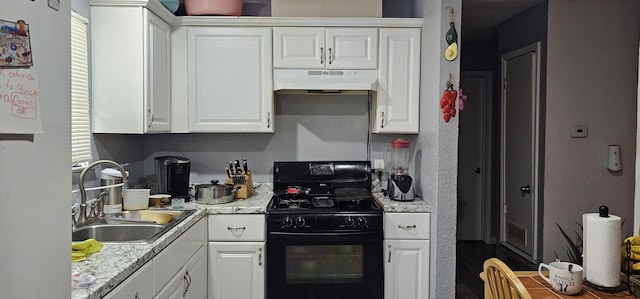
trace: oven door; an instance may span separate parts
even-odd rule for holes
[[[267,235],[267,299],[275,299],[304,298],[308,299],[373,298],[383,298],[383,242],[381,233],[316,233],[310,234],[288,233],[271,233]]]

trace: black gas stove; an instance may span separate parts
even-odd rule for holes
[[[383,298],[383,211],[371,194],[371,169],[369,161],[316,161],[312,162],[274,162],[273,196],[267,207],[267,299],[292,299],[296,298],[319,299]]]
[[[382,230],[382,210],[371,194],[371,170],[369,161],[322,161],[318,162],[274,162],[274,195],[267,207],[268,231],[342,231],[365,230]]]

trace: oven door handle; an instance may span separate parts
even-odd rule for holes
[[[274,236],[282,237],[283,236],[288,236],[311,237],[336,237],[357,236],[377,236],[382,234],[379,232],[315,232],[311,233],[307,232],[270,232],[267,234]]]

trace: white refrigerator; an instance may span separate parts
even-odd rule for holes
[[[1,0],[0,5],[0,20],[11,22],[22,20],[28,25],[33,65],[28,69],[38,77],[38,114],[42,123],[42,133],[26,134],[7,132],[0,133],[0,298],[71,298],[71,261],[70,257],[71,227],[70,209],[72,178],[71,168],[70,47],[70,0]],[[7,101],[0,101],[0,105],[8,105]]]

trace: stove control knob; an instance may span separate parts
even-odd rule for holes
[[[297,227],[303,227],[305,224],[305,220],[302,216],[298,216],[295,221],[296,228]]]
[[[357,218],[356,222],[358,227],[366,227],[367,225],[367,219],[364,217],[361,216]]]
[[[293,219],[291,217],[287,216],[282,220],[282,223],[283,227],[288,228],[290,228],[293,224]]]
[[[346,227],[351,227],[349,228],[355,227],[356,223],[356,220],[350,216],[345,219],[345,223]]]

